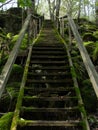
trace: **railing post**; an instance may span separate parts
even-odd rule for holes
[[[91,60],[85,47],[83,44],[83,41],[79,34],[79,33],[73,20],[70,16],[68,16],[68,20],[74,35],[78,45],[78,47],[80,51],[80,53],[82,57],[84,64],[88,73],[90,80],[91,81],[97,97],[98,99],[98,73],[97,73],[93,64]]]
[[[64,36],[64,18],[61,18],[60,21],[60,33],[63,38]]]
[[[40,31],[41,27],[41,18],[39,18],[39,28],[38,33]]]

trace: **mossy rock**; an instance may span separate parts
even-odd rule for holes
[[[11,123],[13,116],[13,112],[8,112],[8,113],[1,117],[0,120],[0,130],[9,130],[10,128]]]
[[[96,42],[96,40],[97,40],[95,36],[94,37],[92,33],[85,33],[83,36],[83,41],[92,41]]]

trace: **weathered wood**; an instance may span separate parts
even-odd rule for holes
[[[60,20],[60,33],[63,38],[64,36],[64,19],[62,17]]]
[[[80,107],[80,110],[81,114],[84,124],[83,126],[85,130],[90,130],[90,127],[88,121],[86,112],[84,106],[83,102],[79,88],[78,82],[75,76],[75,71],[71,57],[70,53],[69,52],[68,46],[66,45],[68,55],[69,59],[69,63],[71,67],[72,75],[74,85],[75,89],[76,95],[78,98],[78,103]],[[73,74],[74,71],[74,76]]]
[[[41,83],[53,83],[51,84],[58,83],[56,84],[65,83],[67,84],[70,83],[68,84],[72,83],[72,79],[68,79],[70,80],[66,79],[68,80],[65,79],[61,80],[57,79],[57,80],[52,79],[54,80],[50,80],[44,79],[46,80],[42,79],[44,80],[37,79],[39,80],[33,80],[35,79],[31,80],[33,79],[29,79],[28,78],[27,83],[38,83],[36,84]]]
[[[34,121],[30,120],[20,120],[18,121],[18,125],[22,126],[20,125],[25,126],[45,126],[50,127],[48,126],[52,127],[50,126],[56,126],[67,127],[71,127],[78,126],[80,122],[79,120],[75,120],[61,121],[45,121],[41,120],[43,121],[39,120],[41,121],[37,120],[32,120]]]
[[[32,91],[35,92],[44,92],[42,91],[48,92],[46,91],[53,92],[59,92],[70,91],[74,91],[74,87],[70,86],[71,87],[66,87],[68,86],[64,87],[61,86],[57,88],[57,87],[52,88],[54,87],[50,88],[37,88],[29,87],[25,87],[26,92],[27,91],[30,90],[32,93]]]
[[[97,97],[98,99],[98,75],[92,62],[85,47],[83,45],[83,41],[80,36],[78,31],[74,22],[70,16],[68,16],[68,20],[72,30],[77,42],[78,46],[79,49],[83,60],[85,66],[91,81]]]
[[[53,64],[51,65],[56,64],[57,65],[62,64],[66,64],[66,61],[53,61],[49,60],[51,61],[47,61],[43,60],[45,61],[39,60],[32,60],[31,63],[34,64]]]
[[[13,117],[12,121],[11,128],[10,130],[16,130],[17,128],[17,122],[19,117],[20,109],[22,104],[22,100],[24,95],[24,89],[26,82],[28,70],[29,62],[30,64],[30,59],[32,51],[32,47],[31,45],[29,51],[28,56],[26,62],[26,64],[23,75],[21,84],[20,89],[17,100],[16,106]]]
[[[75,111],[73,112],[78,111],[79,108],[78,107],[74,107],[62,108],[41,108],[27,107],[23,107],[22,106],[21,111],[25,112],[23,111],[28,112],[52,112],[56,113],[63,112],[72,112]]]
[[[21,43],[26,31],[29,24],[29,23],[31,16],[30,14],[26,19],[22,29],[19,34],[19,37],[13,49],[10,54],[8,59],[4,67],[0,76],[0,98],[2,94],[4,90],[4,89],[9,77],[14,63],[18,54]]]
[[[62,70],[67,72],[70,73],[69,71],[70,67],[68,66],[50,66],[44,67],[46,66],[39,66],[41,65],[37,66],[32,66],[34,65],[28,67],[31,69],[36,69],[41,70],[39,69],[44,70],[59,70],[57,71],[61,70],[62,72]]]
[[[25,96],[24,98],[25,102],[27,100],[31,101],[36,100],[40,101],[38,100],[42,101],[40,100],[45,101],[53,101],[51,102],[56,101],[60,101],[73,100],[74,101],[75,99],[75,101],[79,99],[75,96],[73,97],[69,96],[65,96],[53,97],[40,97],[34,96],[36,97],[31,96],[33,97],[29,96]]]
[[[53,73],[49,73],[45,72],[47,73],[43,72],[38,73],[34,72],[29,72],[28,75],[31,76],[58,76],[56,77],[61,76],[66,76],[64,77],[69,76],[70,76],[70,73],[65,72],[59,73],[56,72],[56,73],[51,72]]]

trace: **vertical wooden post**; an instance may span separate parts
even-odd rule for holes
[[[60,21],[60,33],[63,38],[64,36],[64,18],[61,18]]]
[[[39,18],[39,32],[41,28],[41,18]]]
[[[64,37],[64,18],[62,18],[62,37]]]
[[[38,19],[35,20],[36,22],[35,21],[36,25],[36,31],[35,29],[36,33],[36,37],[37,37],[38,31]]]
[[[62,22],[60,18],[60,33],[62,36],[62,31],[61,22]]]

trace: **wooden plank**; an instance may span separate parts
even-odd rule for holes
[[[51,60],[47,61],[43,60],[45,61],[39,60],[32,60],[31,63],[34,64],[66,64],[66,61],[49,61]]]
[[[83,41],[80,36],[78,31],[74,22],[70,16],[68,16],[68,20],[74,35],[78,45],[78,47],[80,51],[83,61],[89,76],[91,81],[97,97],[98,99],[98,75],[92,62],[84,45],[83,46]]]
[[[70,66],[67,65],[63,66],[48,66],[50,67],[46,66],[48,67],[37,65],[38,66],[34,65],[33,67],[33,65],[28,67],[30,68],[28,69],[32,69],[41,70],[39,69],[44,70],[63,70],[69,72]]]
[[[44,59],[46,58],[47,59],[64,59],[68,57],[66,55],[62,56],[57,56],[45,55],[32,55],[32,59],[37,59],[35,58]]]
[[[79,108],[78,107],[74,107],[62,108],[41,108],[27,107],[23,107],[22,106],[21,111],[26,112],[56,112],[54,113],[65,112],[65,111],[68,112],[72,112],[79,111]]]
[[[37,80],[32,79],[34,80],[31,79],[27,79],[27,83],[72,83],[72,79],[68,79],[60,80],[59,79],[55,80],[45,80],[47,79],[44,80],[40,80],[39,79]]]
[[[40,55],[45,54],[50,54],[48,55],[57,54],[55,55],[61,54],[65,55],[65,51],[50,51],[52,50],[48,51],[34,51],[33,49],[32,54],[42,54]]]
[[[49,91],[53,92],[51,91],[55,92],[58,91],[58,92],[71,91],[75,89],[75,88],[71,86],[67,87],[68,86],[64,87],[54,87],[53,89],[53,85],[51,89],[51,87],[49,88],[39,88],[25,87],[26,92],[27,91],[29,90],[31,91],[38,92]]]
[[[75,120],[61,121],[50,121],[36,120],[19,120],[18,123],[18,125],[23,126],[21,127],[26,126],[45,126],[49,127],[53,126],[66,127],[73,127],[79,125],[80,121],[79,120]]]
[[[78,98],[75,96],[73,97],[69,96],[65,96],[51,97],[44,97],[30,96],[25,96],[23,99],[26,101],[27,100],[31,101],[36,100],[49,101],[60,101],[73,100],[74,101],[75,99],[75,102]]]
[[[38,73],[34,72],[30,72],[29,71],[28,76],[66,76],[64,77],[69,76],[70,76],[70,73],[66,72],[57,73],[59,72],[53,73],[46,73],[42,72]]]
[[[33,50],[43,50],[41,51],[45,50],[46,52],[46,50],[55,51],[64,51],[64,48],[60,47],[54,47],[56,48],[52,47],[47,47],[49,46],[45,47],[41,46],[42,47],[37,46],[39,47],[35,46],[37,47],[33,47]]]
[[[4,89],[9,77],[14,63],[18,54],[21,43],[26,31],[29,24],[30,19],[31,17],[31,13],[26,19],[21,31],[20,31],[18,40],[17,41],[15,44],[15,46],[14,46],[12,51],[11,52],[7,61],[4,67],[0,76],[0,98],[2,94],[4,90]]]

